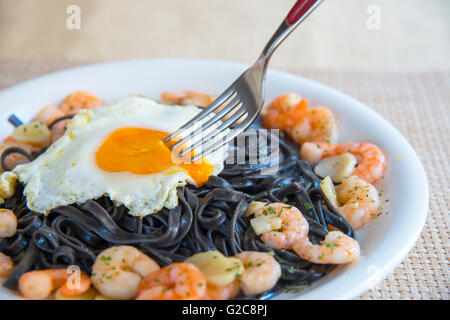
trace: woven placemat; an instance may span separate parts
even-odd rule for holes
[[[297,70],[297,73],[331,86],[350,95],[372,107],[386,118],[406,137],[416,150],[425,167],[429,181],[430,191],[430,203],[429,212],[425,227],[420,238],[409,255],[398,267],[376,286],[361,295],[358,299],[449,299],[449,224],[448,220],[449,206],[449,179],[450,117],[450,72],[441,72],[410,74],[386,74],[335,72],[306,72]],[[82,61],[20,61],[0,60],[0,89],[6,88],[21,81],[54,71],[84,64]]]

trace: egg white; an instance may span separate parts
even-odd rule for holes
[[[149,174],[134,174],[130,172],[108,172],[101,169],[96,164],[95,153],[106,138],[115,130],[124,127],[139,127],[162,131],[171,133],[202,110],[193,106],[173,106],[159,104],[152,100],[138,96],[131,96],[110,105],[81,111],[69,122],[65,134],[50,146],[48,150],[32,162],[17,166],[13,171],[25,186],[24,194],[27,198],[27,205],[30,210],[46,214],[56,207],[85,202],[105,195],[110,197],[117,205],[122,204],[129,208],[131,215],[144,216],[160,211],[164,207],[171,209],[177,206],[178,200],[176,189],[189,183],[195,185],[194,180],[186,173],[176,166],[159,173]],[[223,148],[206,157],[214,167],[213,175],[218,175],[222,170],[227,151]]]

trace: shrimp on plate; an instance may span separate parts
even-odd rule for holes
[[[359,229],[378,216],[380,202],[378,193],[375,187],[357,176],[351,176],[348,178],[343,180],[343,182],[336,187],[337,200],[343,205],[337,208],[344,218],[352,225],[355,230]]]
[[[48,126],[50,130],[50,144],[58,139],[64,134],[66,130],[66,126],[70,119],[61,120],[53,124],[54,121],[68,115],[61,109],[52,105],[43,107],[35,118],[36,120],[40,120]]]
[[[305,110],[300,117],[292,127],[288,129],[288,133],[290,134],[294,141],[301,145],[305,142],[312,141],[335,141],[337,137],[336,120],[334,115],[331,110],[325,107],[312,107]]]
[[[0,238],[6,238],[11,237],[16,234],[17,226],[17,220],[16,216],[12,210],[0,208]]]
[[[123,245],[111,247],[103,251],[98,255],[92,268],[91,280],[96,289],[104,296],[111,299],[121,299],[119,300],[133,299],[137,294],[140,281],[146,276],[158,270],[159,266],[155,261],[134,247]]]
[[[281,276],[281,268],[279,263],[272,256],[265,252],[249,251],[244,251],[234,256],[240,260],[241,260],[244,266],[244,271],[240,278],[241,288],[246,296],[250,296],[262,293],[274,287],[280,278]]]
[[[263,115],[264,123],[264,127],[271,129],[278,129],[286,131],[293,139],[296,143],[301,144],[307,141],[334,141],[337,136],[336,120],[334,115],[331,110],[325,107],[308,107],[308,102],[299,95],[294,93],[288,93],[278,97],[267,106]]]
[[[308,237],[301,238],[295,242],[292,248],[300,257],[308,261],[319,264],[345,264],[357,261],[360,256],[360,248],[358,242],[340,231],[330,231],[325,237],[325,239],[319,244],[313,244]]]
[[[9,276],[13,269],[14,268],[14,264],[11,258],[3,253],[1,251],[0,253],[0,278],[5,278]]]
[[[42,121],[44,123],[48,126],[55,120],[62,117],[66,115],[61,109],[55,106],[49,105],[43,107],[35,117],[34,120]]]
[[[89,109],[97,107],[103,105],[103,100],[92,94],[88,92],[84,91],[78,91],[68,95],[60,104],[59,107],[66,115],[74,114],[78,112],[79,110],[84,109]]]
[[[18,141],[11,137],[9,137],[4,140],[4,142],[0,144],[0,155],[7,149],[14,147],[20,148],[27,152],[31,157],[34,152],[38,152],[40,149],[39,147],[26,143]],[[18,153],[12,153],[5,158],[5,163],[10,170],[14,169],[17,165],[26,163],[30,161],[25,155]],[[0,163],[0,172],[6,171]]]
[[[62,120],[55,123],[51,126],[50,131],[51,141],[54,142],[60,138],[62,136],[63,136],[66,130],[67,125],[70,120],[71,119],[64,119],[66,120]]]
[[[233,299],[240,291],[241,287],[240,280],[238,279],[236,280],[235,280],[229,284],[224,286],[219,286],[213,285],[208,283],[207,285],[206,292],[202,299],[207,300],[226,300]]]
[[[167,104],[186,105],[192,105],[196,106],[205,107],[212,103],[215,98],[213,95],[199,91],[195,91],[185,90],[187,91],[173,92],[166,91],[161,94],[162,102]]]
[[[199,269],[193,264],[186,262],[177,262],[164,267],[159,270],[148,275],[140,282],[137,300],[197,300],[202,299],[205,295],[207,286],[205,277]]]
[[[282,203],[273,203],[260,208],[255,213],[255,217],[262,215],[272,215],[281,218],[282,222],[281,229],[278,231],[270,231],[266,232],[261,235],[261,240],[272,248],[283,249],[290,249],[293,243],[298,239],[307,235],[309,230],[309,224],[299,209],[293,206]]]
[[[295,93],[288,93],[280,96],[274,99],[264,110],[263,121],[264,119],[264,127],[271,129],[276,129],[285,130],[293,126],[298,119],[298,117],[307,107],[307,102],[299,95]]]
[[[358,162],[358,164],[353,171],[352,174],[357,176],[369,183],[372,184],[376,183],[384,174],[386,167],[386,157],[382,150],[377,146],[373,144],[364,142],[359,142],[340,144],[336,144],[324,142],[306,142],[301,147],[300,156],[314,166],[316,164],[322,159],[331,156],[340,155],[347,152],[355,156]]]
[[[23,274],[20,278],[18,287],[21,294],[26,298],[36,300],[49,298],[52,292],[58,289],[62,294],[75,296],[83,293],[90,289],[91,282],[88,275],[84,272],[80,272],[80,278],[76,286],[69,285],[68,281],[71,274],[68,269],[62,268],[58,268],[56,269],[50,269],[30,271]]]

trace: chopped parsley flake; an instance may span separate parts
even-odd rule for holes
[[[305,202],[304,205],[304,207],[308,210],[313,208],[312,204],[308,202]]]

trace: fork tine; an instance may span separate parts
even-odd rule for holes
[[[243,122],[239,124],[237,128],[234,129],[227,135],[225,137],[221,142],[218,138],[217,141],[211,141],[209,144],[210,146],[200,153],[197,154],[192,157],[191,157],[190,161],[194,162],[202,158],[203,157],[207,156],[207,155],[216,151],[229,142],[242,132],[243,132],[242,128],[246,128],[252,121],[251,117],[246,117]]]
[[[217,109],[221,105],[236,93],[233,90],[232,92],[231,87],[226,90],[218,97],[208,106],[201,111],[201,112],[191,119],[177,130],[162,140],[165,142],[169,141],[182,132],[191,128],[194,123],[201,120]]]
[[[206,122],[202,124],[201,125],[201,130],[204,132],[208,129],[213,125],[215,124],[220,125],[219,120],[234,110],[239,103],[241,103],[240,99],[236,96],[228,105],[221,110],[213,117]],[[182,139],[168,148],[172,150],[180,146],[180,145],[188,143],[191,140],[197,136],[198,132],[195,129],[191,132]],[[190,148],[189,150],[186,150],[186,152],[190,152]]]
[[[205,130],[207,129],[216,122],[231,112],[238,106],[241,101],[240,99],[237,95],[232,101],[221,110],[213,117],[207,121],[207,122],[202,125],[202,129]]]
[[[191,151],[202,145],[204,141],[212,140],[222,133],[226,128],[228,128],[242,117],[247,111],[246,109],[241,106],[232,116],[221,124],[218,128],[208,135],[205,136],[198,140],[190,146],[182,151],[178,156],[182,157]],[[219,134],[215,134],[218,130]]]

